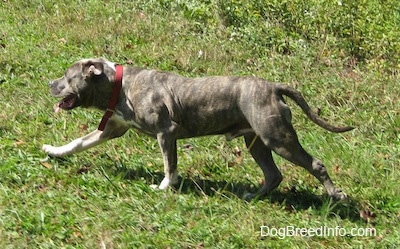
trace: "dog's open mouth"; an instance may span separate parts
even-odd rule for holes
[[[71,94],[66,97],[65,97],[58,103],[54,106],[54,111],[56,112],[60,112],[62,108],[63,109],[66,110],[70,110],[78,106],[78,96],[74,94]]]

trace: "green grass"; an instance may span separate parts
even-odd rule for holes
[[[376,6],[373,2],[360,4],[356,15],[345,2],[342,9],[327,4],[328,11],[311,18],[296,5],[315,12],[322,6],[311,1],[307,7],[299,3],[250,1],[246,4],[235,1],[174,1],[170,0],[148,1],[78,1],[72,2],[37,0],[27,2],[8,0],[0,3],[0,216],[0,248],[304,248],[396,248],[400,246],[400,197],[399,182],[400,136],[399,33],[397,28],[400,22],[398,2],[390,2],[378,13],[367,15]],[[332,203],[318,182],[302,169],[276,157],[277,162],[284,175],[284,180],[278,189],[264,199],[247,203],[240,198],[245,192],[257,190],[262,173],[247,152],[241,139],[227,143],[223,137],[208,137],[180,141],[178,151],[181,182],[175,189],[164,192],[152,190],[149,185],[159,183],[162,178],[162,160],[156,141],[132,130],[123,137],[79,154],[62,159],[47,159],[40,149],[43,143],[61,145],[96,128],[102,113],[82,109],[56,114],[51,109],[56,100],[49,95],[47,82],[62,75],[67,66],[81,58],[101,56],[116,62],[170,71],[187,76],[226,75],[254,75],[274,81],[286,82],[302,91],[311,105],[321,110],[321,115],[333,123],[354,125],[356,130],[342,134],[332,134],[319,128],[306,119],[297,106],[291,103],[294,123],[303,146],[326,164],[333,179],[352,199],[345,203]],[[288,226],[304,228],[328,227],[355,228],[375,227],[378,236],[358,237],[261,237],[260,229],[263,225],[278,228]],[[359,217],[359,211],[372,211],[376,217],[366,220]],[[242,152],[241,158],[234,154],[237,149]],[[341,31],[340,21],[348,25]],[[349,22],[349,12],[354,22]]]

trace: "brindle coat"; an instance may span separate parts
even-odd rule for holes
[[[265,195],[280,184],[282,176],[272,157],[272,151],[293,163],[302,166],[318,179],[325,187],[329,195],[336,199],[345,199],[346,195],[334,186],[322,162],[308,154],[300,144],[291,122],[291,113],[282,96],[286,96],[294,100],[314,123],[332,132],[344,132],[352,129],[352,127],[336,127],[329,124],[312,111],[300,93],[287,85],[268,82],[264,79],[253,77],[224,77],[220,76],[197,78],[189,78],[170,73],[133,67],[124,67],[123,83],[115,113],[108,122],[104,131],[97,130],[64,146],[56,147],[44,144],[43,150],[50,155],[58,157],[72,154],[84,150],[108,140],[122,135],[130,128],[135,128],[157,139],[163,156],[165,177],[158,188],[164,189],[177,182],[177,139],[193,137],[224,134],[228,139],[243,136],[252,156],[261,168],[266,182],[256,194],[249,194],[247,198]],[[72,109],[78,106],[96,108],[105,111],[113,89],[115,69],[115,64],[104,59],[86,59],[75,63],[66,72],[64,76],[50,83],[51,95],[62,98],[56,109]]]

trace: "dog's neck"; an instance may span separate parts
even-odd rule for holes
[[[118,101],[120,93],[122,86],[123,71],[123,67],[124,66],[116,64],[115,67],[114,85],[111,97],[110,98],[107,110],[103,116],[101,121],[98,127],[98,130],[103,131],[108,121],[112,116],[114,114],[116,105]]]

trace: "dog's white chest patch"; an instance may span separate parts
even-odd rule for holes
[[[132,120],[125,120],[123,117],[122,113],[119,113],[118,110],[115,114],[114,112],[113,118],[119,122],[120,123],[122,123],[127,126],[134,127],[140,129],[141,127],[138,123]]]

